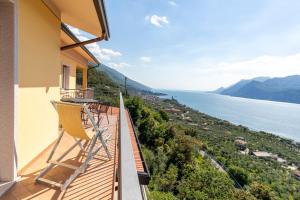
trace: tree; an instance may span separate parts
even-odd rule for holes
[[[168,169],[162,176],[162,177],[158,179],[158,180],[160,187],[161,190],[166,192],[169,191],[175,192],[174,191],[176,187],[176,184],[178,176],[178,169],[175,165],[171,164]]]
[[[234,192],[234,185],[231,179],[224,173],[220,172],[215,169],[207,162],[201,158],[194,161],[194,163],[189,165],[185,165],[183,172],[184,172],[183,177],[177,187],[179,193],[178,196],[181,199],[191,200],[198,199],[215,199],[219,200],[228,199],[232,199]]]
[[[239,200],[256,200],[256,198],[247,191],[246,191],[239,189],[235,189],[234,196],[234,198],[232,199]]]
[[[250,193],[258,199],[261,200],[271,200],[272,198],[271,191],[270,187],[264,184],[256,182],[253,182],[250,186]]]
[[[196,130],[191,128],[190,128],[186,130],[185,129],[185,134],[188,135],[189,135],[193,137],[195,137],[197,134]]]
[[[169,121],[169,117],[167,113],[163,110],[160,110],[159,113],[162,119],[166,121]]]
[[[175,165],[176,164],[178,167],[182,167],[185,163],[189,163],[191,162],[195,151],[195,147],[189,136],[183,135],[177,135],[174,139],[173,153],[171,157],[171,159]]]
[[[136,126],[138,120],[141,116],[140,117],[141,113],[141,109],[142,110],[144,106],[141,98],[137,97],[132,97],[134,98],[130,98],[125,101],[125,105],[128,109],[129,111],[133,121]]]
[[[177,200],[177,199],[172,193],[168,193],[157,191],[152,191],[150,194],[150,200]]]
[[[242,168],[235,166],[230,166],[229,168],[229,172],[230,176],[236,180],[242,187],[247,184],[248,184],[249,179],[248,177],[248,173]]]

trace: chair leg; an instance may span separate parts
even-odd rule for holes
[[[84,148],[81,142],[79,143],[78,144],[78,145],[83,152],[84,150]],[[73,139],[76,141],[74,142],[78,142],[78,141],[74,136]]]
[[[104,141],[102,135],[100,135],[99,139],[101,143],[104,148],[105,151],[109,159],[110,161],[111,159],[111,155],[108,149],[106,141]]]
[[[98,113],[97,116],[97,125],[99,128],[100,124],[100,113]]]
[[[78,175],[84,172],[85,172],[85,171],[87,167],[87,165],[89,162],[93,157],[93,150],[96,143],[97,137],[99,136],[95,136],[95,137],[92,141],[88,154],[88,155],[84,163],[77,169],[75,171],[65,182],[62,186],[61,189],[63,191],[71,184]]]
[[[45,175],[48,171],[54,167],[56,165],[53,163],[49,163],[47,167],[43,169],[35,179],[36,182],[40,180],[38,179]],[[70,152],[77,146],[80,141],[81,143],[81,140],[79,140],[79,141],[75,143],[65,152],[55,161],[59,162],[61,160]],[[52,154],[51,157],[49,155],[50,160],[52,156],[55,152],[54,153],[55,149]]]
[[[58,144],[59,144],[64,133],[64,129],[63,128],[53,148],[47,160],[47,164],[51,159],[58,146]]]
[[[108,124],[109,124],[109,118],[107,113],[106,112],[106,116]]]

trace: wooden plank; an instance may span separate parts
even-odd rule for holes
[[[76,166],[70,165],[65,163],[54,161],[49,161],[49,163],[50,163],[61,166],[69,168],[75,170],[79,168]]]
[[[44,184],[36,184],[35,179],[38,172],[45,168],[46,164],[46,160],[50,153],[51,148],[44,152],[43,156],[35,161],[21,176],[16,183],[1,199],[29,199],[34,200],[47,199],[70,200],[91,199],[112,200],[113,193],[115,193],[115,174],[117,166],[116,166],[118,157],[117,152],[118,147],[117,142],[118,119],[119,108],[113,107],[113,115],[109,116],[110,124],[108,125],[109,131],[112,135],[111,139],[108,143],[108,147],[112,155],[112,160],[109,161],[103,148],[99,152],[90,163],[85,173],[83,173],[75,179],[67,189],[63,192],[59,189],[61,185],[56,185],[55,182],[63,184],[66,179],[73,173],[73,170],[65,167],[56,167],[52,168],[48,175],[43,178],[53,180],[53,182],[42,182],[42,178],[37,181]],[[74,148],[65,158],[60,161],[61,162],[77,166],[81,165],[85,158],[86,158],[79,148]],[[74,139],[67,134],[66,133],[63,137],[54,157],[53,160],[57,161],[60,155],[64,153],[66,149],[74,144]],[[88,147],[87,145],[83,145],[86,151]],[[55,185],[55,187],[51,187],[48,185]]]
[[[44,183],[55,187],[59,187],[59,188],[63,185],[54,181],[49,180],[44,178],[38,178],[40,179],[35,180],[40,183]]]

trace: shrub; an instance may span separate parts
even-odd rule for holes
[[[246,185],[246,183],[247,185],[249,180],[248,176],[248,173],[242,168],[235,166],[230,166],[229,168],[229,172],[232,177],[242,186]]]

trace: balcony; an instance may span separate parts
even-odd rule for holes
[[[90,99],[94,99],[94,90],[93,88],[81,89],[65,89],[61,88],[60,93],[61,99],[73,98]]]
[[[17,182],[1,199],[93,199],[104,199],[141,200],[146,198],[144,185],[148,184],[150,178],[147,167],[142,155],[140,147],[129,113],[124,107],[122,98],[120,95],[120,108],[114,107],[110,107],[108,114],[109,124],[105,119],[102,124],[109,127],[112,137],[109,143],[109,149],[113,159],[108,160],[103,149],[93,159],[89,164],[87,171],[76,178],[66,190],[62,192],[60,189],[53,186],[35,183],[34,179],[39,172],[46,166],[46,160],[54,144],[54,142],[42,152],[23,169],[19,173],[20,178]],[[57,166],[44,177],[50,179],[56,182],[63,183],[69,177],[73,170],[61,166]],[[70,164],[80,166],[86,156],[79,147],[75,147],[69,155],[62,160],[65,164]],[[57,151],[57,155],[61,155],[64,151],[74,143],[74,139],[65,134],[62,139],[63,145],[60,145]],[[87,143],[84,148],[87,148]]]

